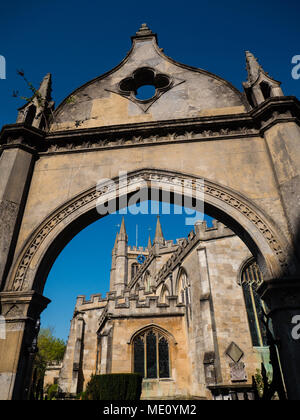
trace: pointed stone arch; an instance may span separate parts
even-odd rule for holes
[[[144,326],[138,330],[133,334],[128,342],[128,344],[132,344],[135,338],[144,333],[152,329],[158,332],[162,335],[169,341],[176,345],[178,343],[177,342],[174,336],[168,331],[162,327],[156,324],[152,323],[151,323]]]
[[[159,302],[162,303],[167,303],[166,301],[166,297],[169,296],[170,296],[170,291],[167,285],[164,283],[162,286],[159,298]]]
[[[144,187],[162,191],[173,188],[173,195],[182,195],[184,182],[189,182],[189,188],[183,193],[192,197],[196,196],[197,189],[202,189],[205,205],[205,211],[217,218],[224,223],[239,235],[249,248],[257,259],[264,274],[265,279],[277,277],[286,268],[287,262],[286,251],[287,247],[285,238],[271,219],[251,201],[233,190],[205,179],[204,181],[199,177],[187,174],[156,169],[142,169],[128,174],[126,186],[119,178],[112,179],[116,186],[115,190],[111,188],[111,182],[105,183],[99,187],[95,186],[71,199],[51,213],[32,234],[13,265],[5,290],[13,292],[34,290],[42,292],[47,275],[55,259],[63,247],[83,228],[100,217],[96,210],[96,204],[101,205],[117,198],[121,202],[125,202],[122,198],[127,197]]]

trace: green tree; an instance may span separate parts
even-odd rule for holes
[[[66,347],[65,342],[61,339],[54,337],[54,327],[49,327],[47,328],[42,328],[39,333],[38,340],[38,351],[35,358],[33,369],[33,378],[32,382],[30,399],[38,399],[42,398],[43,390],[43,383],[46,369],[48,364],[57,364],[62,361]]]

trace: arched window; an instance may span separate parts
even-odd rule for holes
[[[133,352],[134,366],[133,368],[135,373],[140,373],[143,377],[148,379],[161,378],[170,378],[169,355],[169,343],[165,336],[156,330],[152,328],[135,337],[133,341]]]
[[[138,270],[138,266],[139,267],[137,263],[133,263],[131,266],[131,281],[134,278]]]
[[[167,303],[166,301],[166,297],[170,295],[168,287],[167,287],[165,283],[162,287],[159,300],[160,303]]]
[[[257,292],[257,287],[263,282],[262,274],[257,264],[254,260],[251,260],[244,268],[241,275],[241,283],[243,290],[248,319],[252,340],[253,346],[258,347],[267,346],[266,332],[265,327],[262,321],[264,305]]]
[[[185,272],[185,271],[182,270],[178,280],[177,291],[178,298],[178,302],[187,305],[185,306],[189,306],[190,304],[190,288],[188,282],[187,276]]]

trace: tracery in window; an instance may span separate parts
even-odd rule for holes
[[[267,346],[266,332],[265,327],[262,321],[263,313],[263,309],[265,312],[264,303],[260,298],[257,292],[257,287],[263,282],[262,274],[257,264],[254,260],[251,260],[244,268],[241,275],[241,281],[247,313],[249,326],[253,345],[255,347]]]
[[[134,372],[142,374],[144,378],[150,379],[161,378],[170,378],[169,355],[169,345],[168,341],[164,335],[154,329],[150,329],[135,337],[133,344]]]

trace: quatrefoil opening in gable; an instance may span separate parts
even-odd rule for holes
[[[184,80],[176,79],[166,74],[160,73],[149,67],[143,67],[137,69],[130,75],[119,82],[115,89],[111,89],[110,91],[119,95],[131,101],[141,108],[145,112],[166,92],[184,82]]]

